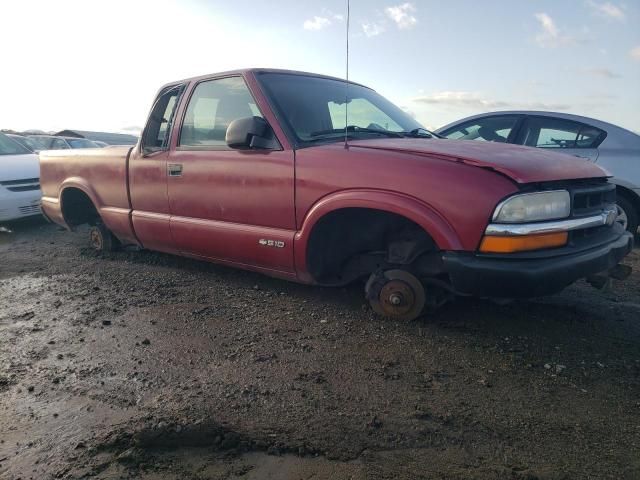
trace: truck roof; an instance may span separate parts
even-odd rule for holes
[[[243,69],[239,69],[213,73],[183,79],[168,83],[162,86],[163,89],[169,86],[196,81],[204,80],[212,77],[238,75],[244,75],[247,73],[259,74],[257,73],[276,73],[314,77],[328,79],[342,82],[346,82],[346,80],[342,78],[325,75],[316,73],[284,69],[268,68],[245,68]],[[365,85],[349,80],[349,84],[358,85],[366,88],[370,88]]]

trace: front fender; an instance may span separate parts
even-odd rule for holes
[[[300,280],[311,283],[313,280],[307,269],[307,248],[311,233],[319,220],[329,213],[343,208],[364,208],[384,211],[400,215],[412,221],[424,229],[431,237],[440,250],[462,250],[463,246],[458,235],[452,225],[437,211],[427,204],[411,196],[389,191],[368,189],[359,189],[337,192],[324,197],[314,204],[309,210],[303,221],[302,226],[295,236],[294,241],[294,252],[296,269]]]

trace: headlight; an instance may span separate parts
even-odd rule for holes
[[[569,191],[563,190],[558,190],[556,191],[549,191],[515,195],[505,200],[500,204],[496,208],[493,215],[493,221],[497,223],[522,223],[565,218],[570,215],[571,204]]]

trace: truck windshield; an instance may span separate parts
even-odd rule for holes
[[[351,83],[347,86],[346,82],[327,78],[285,73],[270,73],[264,72],[258,77],[279,113],[299,142],[306,143],[321,141],[338,141],[345,136],[345,126],[349,137],[366,138],[387,137],[416,136],[416,132],[427,132],[424,136],[429,137],[428,132],[412,117],[371,89]],[[345,109],[348,102],[348,119],[345,119]]]
[[[28,154],[33,153],[25,147],[5,135],[0,133],[0,155],[15,155]]]

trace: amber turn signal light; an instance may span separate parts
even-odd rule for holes
[[[479,251],[483,253],[510,253],[543,249],[563,246],[567,244],[568,240],[568,232],[560,232],[554,233],[532,235],[510,236],[485,236],[482,240]]]

